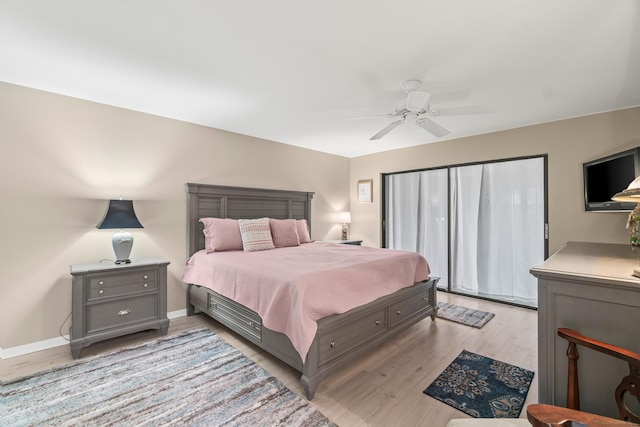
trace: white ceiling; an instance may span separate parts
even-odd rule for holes
[[[640,0],[235,0],[93,0],[0,0],[0,81],[16,84],[349,157],[640,105]],[[378,142],[368,139],[393,120],[385,117],[359,120],[338,120],[349,117],[390,113],[405,95],[400,85],[407,79],[422,79],[423,90],[431,93],[431,106],[441,111],[439,117],[432,119],[452,132],[439,140],[412,123],[403,124]]]

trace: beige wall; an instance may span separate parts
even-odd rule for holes
[[[0,275],[0,348],[8,348],[56,337],[61,326],[63,334],[68,334],[69,323],[64,320],[70,312],[71,278],[68,265],[113,258],[110,230],[97,230],[95,226],[104,214],[109,198],[133,198],[137,215],[145,228],[133,231],[135,239],[132,257],[161,257],[169,260],[168,311],[185,308],[184,286],[179,278],[186,255],[186,182],[314,191],[312,237],[316,239],[339,238],[340,226],[335,223],[334,212],[349,209],[349,159],[286,145],[7,84],[0,82],[0,204],[2,247]]]
[[[363,245],[378,246],[381,242],[380,219],[381,173],[392,172],[542,154],[548,154],[548,201],[550,234],[549,249],[551,254],[558,250],[568,241],[586,241],[616,243],[628,243],[628,234],[625,228],[628,213],[596,213],[584,211],[582,166],[584,162],[640,145],[640,107],[477,136],[424,145],[354,158],[351,162],[351,187],[352,236],[364,239]],[[356,197],[356,180],[374,179],[374,195],[372,204],[358,204]]]
[[[550,252],[556,251],[569,240],[626,243],[625,213],[585,213],[582,198],[582,162],[640,145],[640,108],[626,110],[348,159],[209,128],[20,87],[0,82],[0,218],[2,242],[0,277],[0,348],[8,348],[56,337],[62,324],[62,333],[67,335],[71,291],[69,265],[113,258],[110,231],[94,229],[106,209],[108,199],[123,196],[134,200],[136,211],[145,229],[132,231],[136,239],[131,257],[159,256],[169,260],[168,311],[184,309],[184,286],[179,278],[186,255],[186,182],[313,191],[313,239],[337,239],[341,231],[333,213],[351,208],[352,220],[350,235],[373,247],[380,245],[380,173],[548,153],[549,159]],[[356,181],[370,178],[374,179],[374,203],[358,204],[356,197]]]

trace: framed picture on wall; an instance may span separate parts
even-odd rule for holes
[[[363,203],[372,203],[372,179],[367,180],[359,180],[357,186],[358,202]]]

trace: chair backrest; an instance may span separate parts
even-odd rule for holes
[[[558,335],[569,342],[569,347],[567,353],[569,364],[567,396],[568,408],[544,404],[532,404],[527,407],[527,421],[534,427],[612,427],[633,426],[640,427],[640,418],[629,409],[624,401],[624,396],[628,394],[635,397],[640,405],[640,354],[600,341],[585,336],[575,330],[564,328],[558,328]],[[578,345],[589,348],[624,361],[629,364],[630,374],[624,377],[615,392],[615,398],[620,414],[620,420],[580,411],[578,372],[577,362],[579,358]],[[447,427],[486,426],[492,427],[521,425],[525,421],[521,419],[504,420],[500,419],[458,419],[450,421]]]
[[[558,328],[557,334],[569,342],[567,353],[568,362],[567,406],[571,409],[580,411],[580,405],[578,371],[578,364],[579,354],[577,346],[583,346],[616,358],[628,363],[629,367],[629,375],[625,376],[615,391],[615,400],[622,420],[640,424],[640,416],[632,412],[623,399],[627,395],[634,396],[640,405],[640,354],[608,343],[587,337],[575,330],[566,328]]]
[[[630,427],[640,425],[635,423],[610,418],[566,408],[551,405],[541,404],[532,404],[527,407],[527,418],[530,424],[534,427],[575,427],[579,426],[584,427],[621,427],[625,426]]]

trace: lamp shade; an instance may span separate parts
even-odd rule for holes
[[[98,229],[115,229],[138,228],[144,228],[137,218],[133,206],[133,202],[130,200],[110,200],[109,205],[104,217],[97,226]]]
[[[135,215],[132,200],[110,200],[108,208],[104,217],[97,226],[98,229],[120,229],[120,231],[114,234],[112,238],[112,244],[116,257],[115,264],[125,264],[131,262],[129,258],[134,240],[132,234],[124,229],[131,228],[144,228]]]
[[[345,224],[347,223],[351,223],[351,219],[350,212],[339,212],[338,215],[338,222],[341,223]]]
[[[640,176],[632,181],[626,189],[612,196],[612,200],[620,202],[627,202],[640,203]]]

